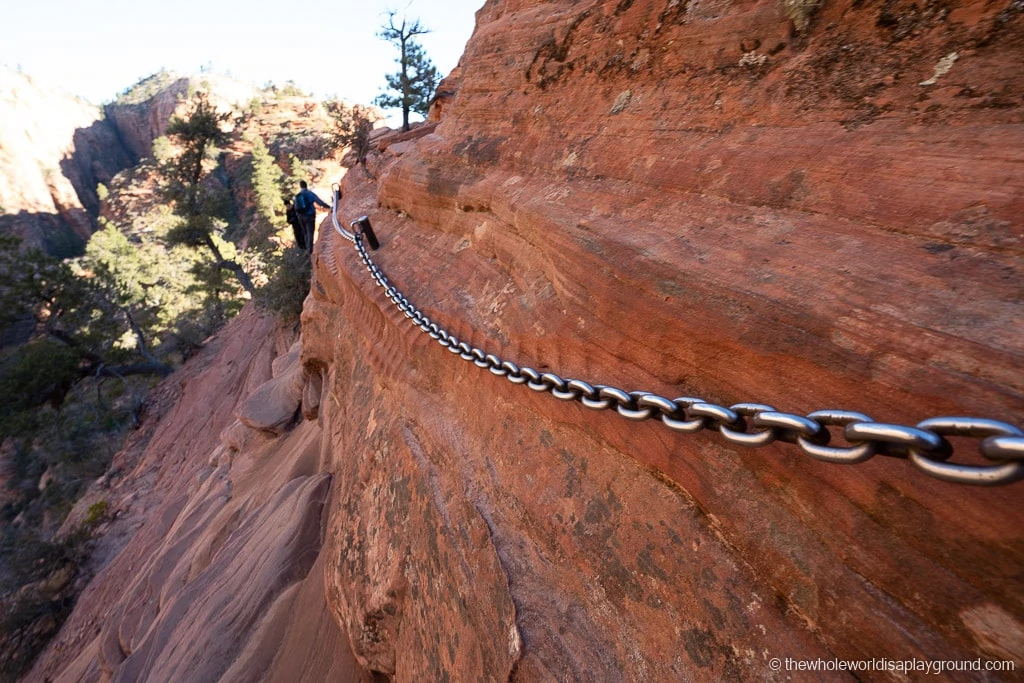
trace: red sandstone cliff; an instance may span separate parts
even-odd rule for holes
[[[124,550],[102,571],[33,675],[78,679],[357,679],[374,671],[401,680],[788,680],[768,667],[772,658],[1011,659],[1024,666],[1022,487],[974,488],[932,480],[902,459],[881,457],[850,467],[816,462],[785,443],[747,451],[710,432],[687,436],[539,395],[459,360],[415,328],[377,289],[347,242],[323,228],[298,344],[252,313],[238,320],[154,400],[154,413],[121,467]],[[1024,202],[1024,139],[1019,66],[1024,47],[1020,4],[924,5],[839,1],[797,14],[776,2],[487,2],[435,126],[379,145],[367,172],[346,175],[344,216],[370,215],[383,244],[376,261],[409,299],[463,340],[524,365],[665,396],[697,395],[724,405],[754,400],[798,413],[834,406],[909,425],[932,415],[984,415],[1020,425],[1024,398],[1020,256]]]

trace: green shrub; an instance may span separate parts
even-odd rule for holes
[[[84,523],[90,527],[94,526],[101,521],[106,518],[109,509],[109,505],[106,500],[100,500],[90,506],[87,512]]]
[[[365,164],[366,157],[369,151],[369,137],[376,122],[382,118],[379,111],[363,105],[351,105],[336,99],[329,99],[322,104],[334,123],[334,128],[330,135],[330,144],[333,150],[350,149],[355,155],[357,163]]]
[[[161,136],[154,139],[152,145],[152,157],[160,164],[165,164],[173,158],[174,154],[174,150],[168,137]]]
[[[255,96],[248,102],[248,111],[249,115],[255,118],[261,116],[264,112],[264,106],[262,98]]]
[[[295,248],[287,248],[282,253],[274,255],[268,260],[269,280],[256,294],[256,301],[258,305],[271,311],[284,321],[293,321],[298,319],[301,314],[304,301],[309,291],[311,278],[311,265],[309,255],[303,250]]]
[[[305,92],[300,88],[297,85],[294,81],[289,79],[285,83],[278,91],[279,95],[283,97],[309,97],[310,95]]]

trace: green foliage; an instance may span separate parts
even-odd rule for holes
[[[287,97],[309,97],[310,95],[297,86],[295,81],[288,79],[278,92],[280,96]]]
[[[310,97],[310,95],[303,91],[294,81],[289,79],[283,86],[278,86],[269,80],[262,86],[261,91],[277,99],[281,99],[287,97]]]
[[[62,538],[50,540],[43,537],[34,529],[8,527],[0,538],[0,556],[5,558],[0,574],[6,579],[0,584],[0,672],[6,680],[12,680],[23,674],[70,613],[75,601],[73,582],[86,556],[88,533],[87,529],[79,529]]]
[[[87,484],[103,473],[122,442],[127,430],[137,422],[137,415],[153,379],[149,377],[130,377],[122,379],[90,377],[72,387],[59,409],[50,406],[22,411],[2,421],[2,437],[10,451],[13,473],[12,487],[21,493],[12,504],[8,519],[18,512],[26,524],[42,526],[46,519],[60,521]],[[41,494],[38,483],[45,470],[53,476]]]
[[[11,588],[33,581],[45,579],[53,570],[66,564],[75,564],[82,559],[81,551],[86,535],[80,532],[74,533],[62,539],[51,541],[40,538],[35,530],[23,527],[12,527],[5,527],[0,539],[0,554],[8,565],[0,575],[0,592],[8,592]]]
[[[59,299],[67,299],[65,295],[74,290],[74,283],[68,268],[57,259],[37,249],[20,250],[20,237],[0,235],[0,326],[7,326],[34,314],[48,305],[52,308]],[[68,303],[73,305],[79,302],[73,298]]]
[[[197,342],[211,334],[217,327],[197,326],[195,320],[202,320],[206,297],[197,291],[202,287],[192,272],[198,265],[208,263],[201,253],[187,246],[170,246],[166,238],[178,221],[168,222],[163,214],[164,206],[157,206],[152,217],[144,218],[143,223],[152,227],[135,235],[130,239],[111,223],[101,220],[103,227],[93,235],[82,258],[75,262],[75,269],[85,277],[92,277],[105,294],[124,312],[114,313],[124,321],[115,347],[126,352],[142,354],[143,349],[163,359],[185,349],[193,349]],[[133,323],[142,336],[134,334]]]
[[[169,139],[165,136],[161,136],[154,139],[152,145],[152,156],[158,165],[164,165],[172,160],[174,152]]]
[[[107,200],[109,196],[109,189],[102,182],[97,185],[96,191],[98,199],[102,202]]]
[[[17,240],[0,239],[0,310],[7,325],[22,325],[30,321],[27,343],[0,361],[0,419],[48,401],[59,406],[72,385],[80,379],[108,368],[115,372],[118,363],[146,360],[153,364],[150,372],[169,372],[171,368],[160,365],[148,350],[154,335],[161,331],[161,302],[150,294],[152,286],[160,280],[153,253],[136,251],[116,229],[108,227],[96,233],[82,258],[64,263],[35,250],[17,251]]]
[[[332,147],[336,150],[349,148],[355,154],[357,163],[365,163],[367,154],[369,150],[369,138],[375,124],[380,118],[376,109],[362,105],[351,105],[336,99],[324,101],[323,106],[334,122],[334,129],[331,136]]]
[[[82,270],[90,273],[97,287],[101,288],[105,297],[117,308],[128,310],[138,323],[140,318],[149,312],[148,291],[159,282],[159,275],[156,271],[157,263],[148,259],[112,224],[108,223],[94,234],[87,245],[86,253],[78,262]]]
[[[266,282],[256,291],[255,300],[258,305],[271,311],[285,321],[298,319],[310,284],[311,266],[308,254],[302,250],[283,247],[291,241],[289,228],[285,220],[283,199],[291,194],[286,188],[286,177],[260,139],[254,139],[250,175],[257,212],[249,235],[261,262],[261,269],[266,275]],[[292,154],[290,161],[293,174],[299,172],[301,177],[310,177],[310,167]]]
[[[179,222],[169,229],[166,234],[168,245],[182,245],[193,248],[198,248],[207,246],[210,239],[216,229],[217,223],[212,216],[200,214],[193,216],[187,220]]]
[[[88,526],[94,526],[104,519],[105,519],[109,511],[109,505],[105,499],[92,504],[88,509],[84,522]]]
[[[262,98],[255,96],[248,102],[247,108],[249,116],[256,118],[262,115],[265,109]]]
[[[311,276],[311,264],[309,256],[305,251],[297,248],[288,248],[274,255],[268,264],[269,277],[266,285],[257,292],[256,303],[273,312],[284,321],[297,320],[301,314],[304,301],[309,292]]]
[[[34,341],[19,348],[0,362],[0,437],[11,436],[10,430],[19,428],[22,424],[11,418],[17,414],[48,401],[60,403],[73,383],[80,378],[81,355],[66,345],[46,339]]]
[[[218,112],[205,93],[200,93],[193,99],[191,110],[187,117],[172,116],[167,128],[167,135],[182,148],[178,156],[161,165],[160,169],[167,182],[164,192],[166,198],[176,206],[176,213],[189,221],[199,216],[209,217],[216,216],[222,209],[222,201],[208,184],[202,182],[217,163],[210,155],[211,150],[227,138],[221,127],[230,114]]]
[[[224,254],[215,238],[224,228],[232,210],[232,201],[229,193],[210,173],[218,166],[210,154],[228,138],[221,126],[231,115],[226,112],[218,112],[205,93],[200,92],[192,100],[190,112],[186,117],[172,117],[166,133],[181,149],[178,156],[161,165],[160,170],[164,178],[163,195],[174,206],[174,212],[182,221],[168,232],[167,239],[171,245],[179,244],[195,248],[207,247],[216,266],[234,273],[240,284],[251,293],[254,289],[251,278],[233,258]]]
[[[181,252],[170,251],[149,240],[133,243],[112,224],[108,223],[93,235],[87,246],[85,255],[74,264],[79,272],[90,280],[98,295],[107,302],[108,315],[121,326],[112,332],[121,336],[110,347],[136,351],[145,357],[151,357],[151,351],[160,344],[177,318],[187,313],[190,302],[181,298],[185,284],[181,279],[181,273],[192,265],[188,259],[181,259]]]
[[[77,277],[69,263],[60,261],[36,249],[18,251],[18,239],[0,239],[0,324],[6,327],[23,325],[29,321],[33,323],[29,333],[31,339],[37,341],[44,338],[68,347],[84,360],[99,361],[103,339],[109,334],[116,321],[109,317],[109,302],[104,299],[91,280]],[[4,365],[4,372],[11,371],[12,365]]]
[[[0,511],[0,563],[0,680],[24,670],[61,624],[73,605],[76,593],[75,578],[84,562],[91,529],[110,509],[101,503],[89,509],[85,524],[63,537],[52,537],[48,529],[61,522],[88,482],[105,472],[127,429],[133,424],[148,382],[135,378],[128,382],[110,381],[116,391],[105,391],[103,380],[88,380],[74,388],[60,411],[47,408],[19,415],[33,417],[22,424],[30,429],[5,440],[14,463],[12,487],[21,496]],[[49,482],[41,492],[37,483],[45,471]],[[3,428],[7,434],[15,432],[4,419]]]
[[[255,223],[250,229],[250,238],[259,246],[266,243],[279,231],[288,226],[285,222],[283,200],[286,195],[285,188],[285,175],[272,156],[261,138],[256,137],[253,141],[250,163],[249,176],[253,191],[257,215]]]
[[[422,47],[414,40],[415,36],[430,32],[421,25],[418,19],[409,24],[403,15],[400,25],[395,24],[396,12],[389,12],[388,24],[383,26],[378,36],[399,48],[399,55],[396,61],[400,70],[393,74],[386,75],[387,90],[374,99],[374,103],[384,108],[401,108],[403,115],[403,130],[409,130],[409,113],[414,112],[426,117],[435,90],[440,79],[436,69]]]
[[[195,284],[187,290],[188,295],[197,298],[201,303],[201,307],[195,318],[182,322],[181,331],[184,335],[192,334],[194,342],[198,344],[204,337],[195,338],[196,335],[202,335],[203,331],[216,330],[240,311],[244,303],[237,281],[224,269],[217,264],[205,260],[194,265],[190,272]],[[215,240],[220,246],[226,247],[226,253],[233,257],[235,253],[231,243],[222,241],[218,236]]]
[[[301,159],[295,154],[289,154],[289,185],[293,187],[297,185],[300,180],[314,181],[318,174],[315,168],[312,164]]]

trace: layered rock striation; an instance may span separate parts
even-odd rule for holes
[[[102,571],[35,672],[64,680],[202,678],[457,680],[790,680],[772,660],[1010,660],[1024,666],[1021,484],[985,489],[941,482],[890,456],[848,466],[818,462],[785,442],[746,450],[707,430],[689,436],[527,390],[459,359],[418,330],[376,287],[352,248],[326,223],[321,227],[299,343],[250,311],[164,387],[127,480],[148,481],[126,548]],[[753,401],[804,414],[823,407],[861,411],[879,421],[912,424],[935,415],[978,415],[1020,424],[1024,399],[1020,256],[1024,194],[1024,132],[1017,65],[1024,43],[1019,4],[941,6],[862,2],[519,2],[488,2],[434,121],[411,134],[377,137],[373,155],[343,179],[342,220],[368,214],[383,245],[374,258],[395,286],[460,340],[538,370],[665,396],[696,396],[725,405]],[[980,463],[974,440],[954,439],[958,461]]]

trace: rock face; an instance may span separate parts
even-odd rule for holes
[[[97,183],[108,183],[115,174],[129,165],[132,160],[121,145],[116,131],[97,108],[81,100],[36,84],[26,75],[0,67],[0,218],[0,232],[19,235],[27,246],[39,247],[57,255],[66,255],[80,248],[94,229],[93,222],[99,211]]]
[[[176,78],[149,96],[136,98],[128,101],[109,104],[105,108],[106,115],[116,126],[125,145],[136,159],[151,156],[153,140],[162,135],[175,111],[188,92],[189,80],[185,78]]]
[[[70,524],[96,499],[107,500],[114,522],[98,548],[99,556],[116,554],[84,591],[63,630],[27,677],[30,681],[56,676],[63,680],[293,680],[300,675],[309,680],[356,680],[358,672],[344,636],[328,609],[323,588],[324,558],[321,548],[333,477],[321,468],[322,431],[315,421],[295,423],[299,398],[287,389],[299,369],[297,352],[289,353],[295,333],[279,331],[274,320],[247,310],[208,343],[204,349],[148,399],[145,423],[114,461],[111,472],[80,505]],[[260,419],[243,399],[261,395],[263,416],[285,408],[293,417],[288,433],[246,426]]]
[[[535,393],[458,359],[413,326],[376,287],[354,252],[326,223],[321,229],[299,346],[250,312],[159,394],[132,480],[151,482],[137,499],[140,530],[90,587],[56,643],[32,673],[64,680],[204,678],[459,680],[791,680],[784,660],[1024,660],[1024,599],[1020,590],[1024,484],[988,489],[947,484],[889,456],[850,466],[815,462],[789,443],[744,450],[708,430],[689,436]],[[840,0],[825,5],[637,0],[592,2],[488,1],[434,123],[406,135],[376,138],[376,154],[344,177],[343,217],[370,216],[383,247],[373,257],[405,296],[462,341],[541,371],[667,396],[697,396],[726,405],[752,400],[800,414],[827,407],[861,411],[880,421],[912,424],[934,415],[980,415],[1019,424],[1024,407],[1024,330],[1020,267],[1024,186],[1024,128],[1019,69],[1024,23],[1019,3],[938,7]],[[973,439],[955,439],[958,460],[979,463]]]
[[[699,396],[725,405],[753,400],[803,414],[826,406],[862,411],[881,421],[913,424],[932,415],[983,415],[1019,424],[1024,407],[1021,243],[1024,202],[1024,128],[1016,61],[1024,47],[1020,7],[973,3],[948,13],[879,3],[830,2],[797,22],[779,2],[516,2],[487,3],[432,133],[385,149],[373,169],[379,184],[354,171],[346,178],[345,216],[369,215],[383,244],[377,262],[406,296],[460,339],[522,365],[663,396]],[[320,245],[315,291],[305,310],[303,355],[308,368],[324,368],[323,419],[333,437],[338,488],[329,548],[337,563],[329,593],[363,666],[407,680],[490,677],[667,680],[763,679],[772,657],[868,659],[1021,657],[1024,610],[1015,573],[1022,560],[1020,486],[978,490],[934,481],[900,459],[879,457],[858,466],[820,464],[785,443],[748,451],[707,432],[689,437],[529,392],[455,358],[420,332],[385,299],[346,243],[330,232]],[[1003,629],[979,626],[978,611],[996,613]],[[939,62],[956,51],[956,62],[929,85]]]

